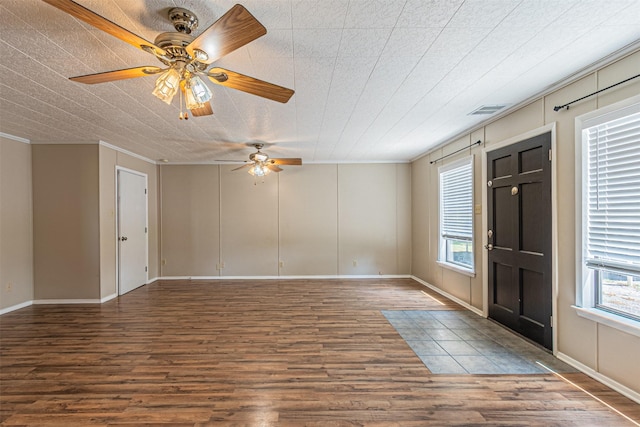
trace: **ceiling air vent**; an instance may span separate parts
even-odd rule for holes
[[[506,105],[486,105],[480,107],[468,114],[469,115],[489,115],[493,114],[502,109],[506,107]]]

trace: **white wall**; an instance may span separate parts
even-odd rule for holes
[[[163,227],[161,235],[161,245],[162,249],[161,262],[162,275],[169,276],[191,275],[196,276],[211,276],[220,275],[217,266],[220,261],[220,230],[219,226],[220,212],[219,207],[220,187],[219,170],[217,166],[200,165],[196,166],[161,167],[161,204],[162,222],[171,226]]]
[[[408,275],[410,271],[411,211],[410,164],[323,164],[288,167],[279,174],[271,174],[257,181],[245,171],[232,171],[233,165],[164,165],[160,167],[161,191],[162,276],[227,276],[326,276],[349,275]]]
[[[31,145],[1,137],[0,157],[2,162],[0,184],[0,252],[1,256],[0,275],[0,310],[38,301],[80,300],[97,302],[116,293],[115,208],[115,166],[120,165],[146,173],[149,177],[149,278],[158,277],[158,211],[157,166],[99,144],[75,144]]]
[[[33,300],[34,287],[33,282],[33,228],[32,205],[31,146],[29,144],[0,137],[0,311],[29,303]]]
[[[480,155],[481,149],[550,124],[556,125],[556,151],[554,155],[557,172],[557,197],[553,202],[557,210],[557,225],[558,231],[556,260],[557,270],[557,325],[556,330],[558,354],[604,381],[613,380],[613,385],[625,387],[640,394],[640,366],[637,362],[640,352],[640,338],[578,316],[574,308],[576,295],[575,198],[575,117],[625,99],[640,93],[640,78],[574,104],[569,110],[554,111],[553,107],[571,101],[637,74],[640,67],[640,52],[636,52],[530,103],[514,112],[446,145],[413,163],[412,179],[413,191],[413,248],[412,253],[413,275],[435,286],[472,307],[482,311],[483,301],[482,275],[484,267],[481,262],[483,226],[480,215],[476,211],[475,226],[476,277],[469,277],[441,267],[436,262],[438,254],[438,182],[437,167],[472,153],[476,155],[474,182],[475,205],[484,204],[480,197],[482,189]],[[434,165],[428,161],[453,152],[480,139],[483,144],[462,152]]]
[[[159,206],[158,167],[153,163],[137,158],[101,144],[98,147],[99,183],[95,190],[99,195],[99,225],[100,239],[99,243],[100,255],[100,299],[111,297],[117,294],[116,209],[116,166],[123,167],[143,173],[147,175],[148,205],[148,276],[151,281],[159,276]]]
[[[58,145],[32,145],[33,185],[34,289],[34,300],[87,299],[92,300],[99,299],[100,293],[99,169],[97,145],[70,144]]]
[[[302,167],[291,167],[278,175],[279,183],[279,259],[282,263],[279,271],[280,275],[288,276],[307,275],[338,275],[338,257],[336,256],[338,248],[338,200],[337,196],[338,180],[337,165],[309,165]]]

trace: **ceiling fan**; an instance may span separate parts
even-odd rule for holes
[[[258,21],[240,4],[235,5],[197,37],[190,35],[198,26],[197,16],[187,9],[176,7],[169,10],[169,18],[177,32],[167,32],[159,34],[153,43],[146,40],[71,0],[42,0],[47,3],[154,56],[168,68],[153,66],[143,66],[73,77],[69,80],[87,84],[101,83],[159,74],[153,94],[169,105],[177,92],[184,94],[186,108],[195,116],[204,116],[213,114],[210,102],[212,95],[210,90],[199,76],[207,76],[213,83],[286,104],[294,93],[293,90],[225,69],[217,67],[208,68],[212,63],[227,54],[266,34],[266,28]],[[188,114],[182,115],[182,101],[180,118],[188,118]]]
[[[302,158],[271,158],[265,153],[260,150],[265,146],[261,143],[252,143],[247,145],[255,147],[257,151],[249,155],[249,160],[245,161],[245,164],[232,170],[233,171],[249,167],[248,173],[252,175],[260,177],[264,176],[272,171],[275,172],[279,172],[283,170],[280,166],[283,165],[290,165],[297,166],[302,165]],[[220,160],[224,162],[228,160]]]

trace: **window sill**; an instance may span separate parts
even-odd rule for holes
[[[627,333],[635,336],[640,337],[640,322],[610,313],[594,308],[585,308],[576,306],[572,306],[576,311],[579,316]]]
[[[465,269],[459,266],[441,261],[437,261],[437,264],[441,266],[442,267],[449,269],[464,275],[471,277],[475,277],[475,271]]]

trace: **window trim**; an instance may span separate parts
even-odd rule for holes
[[[476,275],[475,271],[470,270],[462,267],[456,264],[451,263],[439,260],[435,262],[440,266],[464,275],[471,277],[475,277]]]
[[[475,223],[474,200],[475,194],[474,181],[474,154],[471,155],[439,167],[438,170],[438,200],[439,204],[438,229],[438,257],[436,261],[440,266],[474,278],[476,271]],[[443,252],[447,249],[444,243],[446,239],[442,238],[442,221],[443,217],[442,210],[442,203],[441,178],[443,173],[469,164],[471,171],[471,232],[472,264],[472,268],[465,268],[465,266],[446,261],[446,254]]]
[[[574,308],[579,316],[613,328],[635,336],[640,337],[640,328],[635,320],[593,307],[590,308],[573,305],[572,307]]]
[[[575,305],[572,306],[579,316],[636,336],[640,336],[640,322],[634,319],[605,310],[596,307],[595,287],[592,281],[593,272],[588,269],[585,262],[584,250],[586,241],[585,228],[587,213],[587,200],[583,193],[585,185],[583,172],[587,166],[587,150],[586,143],[583,139],[583,130],[587,128],[640,110],[640,95],[619,102],[576,117],[575,122],[575,238],[575,260],[576,286]]]

